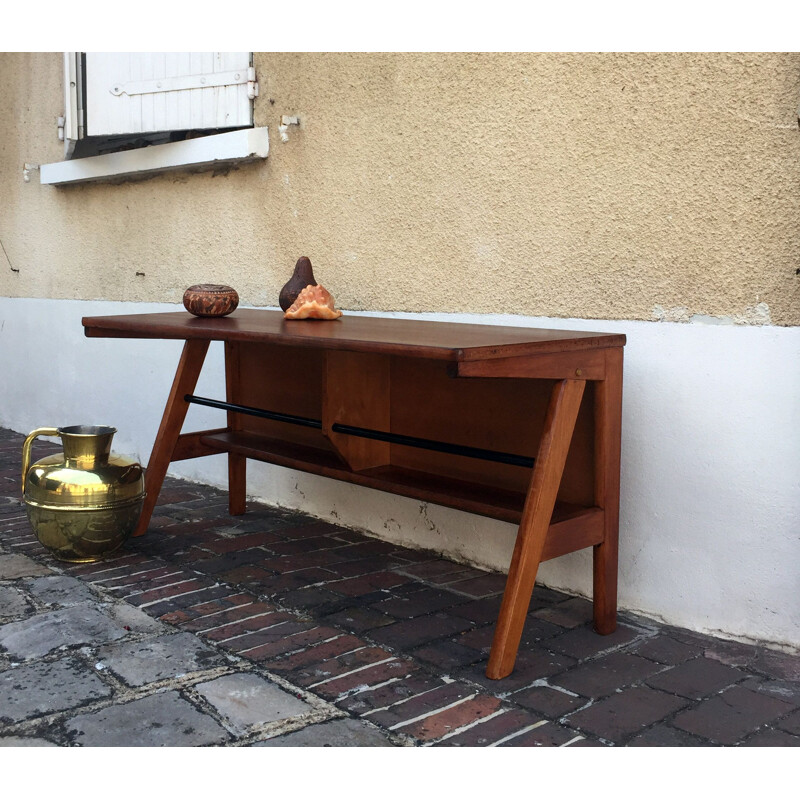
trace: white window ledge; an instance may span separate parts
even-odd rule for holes
[[[132,176],[141,177],[171,170],[222,166],[267,158],[269,150],[268,128],[262,127],[240,130],[109,154],[46,164],[40,166],[40,180],[42,184],[61,185],[95,181],[107,181]]]

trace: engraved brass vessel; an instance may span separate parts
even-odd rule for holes
[[[57,428],[38,428],[28,435],[22,448],[22,490],[29,520],[41,544],[60,560],[74,562],[88,562],[95,561],[116,550],[130,537],[138,521],[144,501],[144,471],[139,463],[110,452],[111,442],[116,429],[108,426],[79,426]],[[56,436],[62,439],[63,452],[45,458],[30,466],[32,442],[39,436]]]

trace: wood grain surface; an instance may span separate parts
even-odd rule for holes
[[[199,318],[185,312],[87,317],[83,319],[86,336],[93,337],[168,339],[198,339],[271,343],[321,349],[345,350],[458,361],[466,361],[528,355],[550,352],[565,352],[625,345],[625,335],[588,332],[415,320],[346,315],[337,320],[286,320],[280,311],[256,309],[238,309],[232,314],[222,318]]]

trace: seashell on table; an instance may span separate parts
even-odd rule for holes
[[[332,320],[342,316],[342,312],[334,307],[334,299],[328,291],[321,285],[308,285],[301,291],[294,302],[284,315],[285,319],[311,319]]]

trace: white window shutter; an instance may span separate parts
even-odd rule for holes
[[[252,99],[258,91],[250,53],[223,52],[127,53],[85,53],[86,86],[86,135],[100,136],[197,129],[239,128],[252,126]]]

